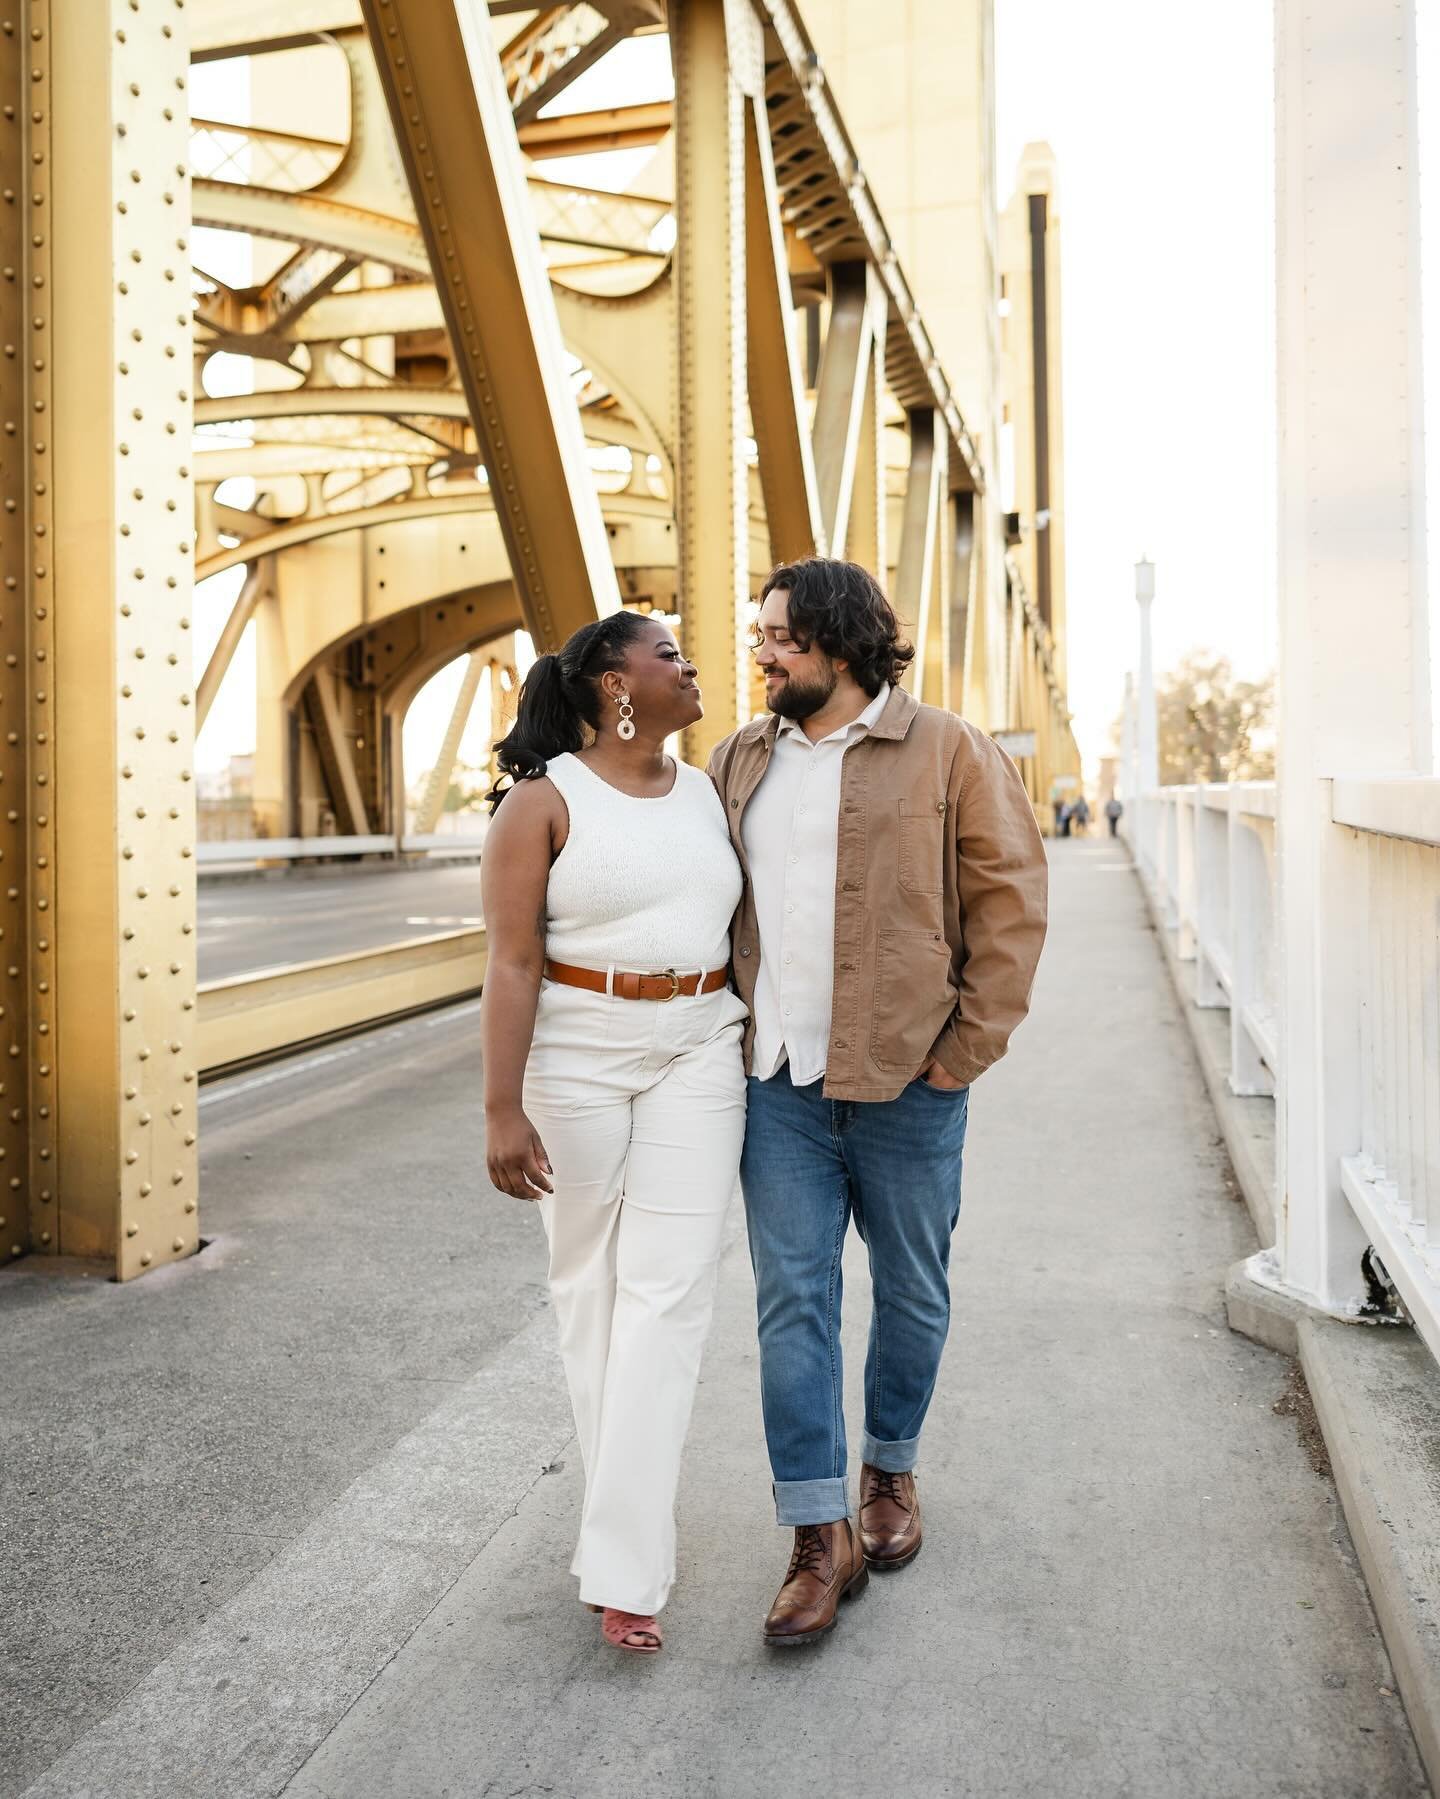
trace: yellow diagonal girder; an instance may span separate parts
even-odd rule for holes
[[[541,647],[555,647],[582,624],[621,603],[574,400],[566,377],[563,344],[526,190],[523,165],[496,52],[485,19],[463,0],[363,0],[363,9],[475,429],[487,469],[528,628]]]
[[[883,298],[868,264],[834,264],[830,270],[830,320],[821,355],[814,423],[814,457],[823,530],[833,553],[844,555],[867,404],[876,398],[872,384],[877,316],[883,317]]]
[[[824,551],[828,542],[821,516],[817,479],[795,346],[789,272],[777,199],[768,122],[760,104],[748,98],[744,102],[747,335],[747,376],[750,412],[773,557],[777,563]]]

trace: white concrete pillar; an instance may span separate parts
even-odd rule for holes
[[[1359,985],[1364,913],[1342,831],[1331,822],[1330,779],[1339,774],[1427,772],[1430,764],[1429,680],[1424,555],[1420,271],[1414,0],[1276,0],[1279,660],[1278,841],[1280,972],[1277,1225],[1282,1277],[1290,1287],[1334,1307],[1361,1293],[1363,1237],[1340,1191],[1339,1161],[1360,1144]]]
[[[1154,597],[1154,565],[1143,556],[1135,565],[1135,590],[1140,622],[1139,662],[1136,727],[1136,808],[1135,839],[1142,869],[1152,881],[1158,877],[1156,804],[1147,797],[1159,784],[1158,759],[1158,732],[1153,663],[1151,608]]]

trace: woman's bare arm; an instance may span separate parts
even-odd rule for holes
[[[551,863],[563,843],[568,820],[562,800],[547,780],[517,783],[498,809],[486,837],[482,866],[483,907],[487,937],[487,962],[481,1020],[488,1172],[493,1185],[514,1197],[532,1200],[552,1191],[549,1162],[543,1144],[522,1109],[524,1072],[531,1045],[544,960],[546,932],[546,893]]]

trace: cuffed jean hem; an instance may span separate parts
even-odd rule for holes
[[[849,1516],[849,1493],[846,1477],[773,1483],[777,1524],[790,1527],[839,1521]]]
[[[882,1471],[897,1473],[911,1472],[917,1464],[920,1438],[897,1442],[880,1442],[866,1431],[862,1435],[862,1458],[865,1463]],[[825,1483],[807,1483],[817,1485]]]

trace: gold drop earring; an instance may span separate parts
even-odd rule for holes
[[[628,741],[635,737],[635,726],[633,720],[633,710],[628,692],[622,691],[619,697],[620,718],[617,728],[617,734],[621,740]]]

